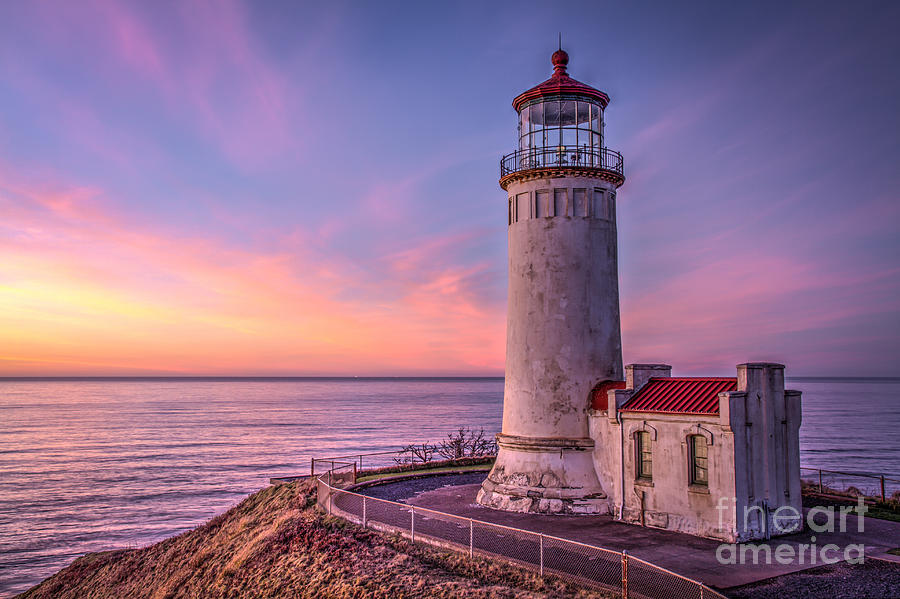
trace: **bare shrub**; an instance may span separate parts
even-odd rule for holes
[[[483,429],[475,431],[467,427],[459,427],[457,431],[448,434],[446,439],[437,444],[423,443],[406,445],[393,460],[397,465],[406,465],[431,462],[439,457],[448,460],[496,455],[497,449],[496,442],[486,437]]]
[[[446,459],[456,459],[466,457],[482,456],[494,453],[494,442],[485,438],[484,430],[482,429],[476,432],[466,427],[460,427],[456,432],[448,434],[446,440],[439,443],[437,447],[437,453]]]
[[[426,463],[432,461],[437,448],[434,444],[422,443],[420,444],[411,444],[406,446],[400,451],[400,455],[393,460],[398,464],[403,464]]]

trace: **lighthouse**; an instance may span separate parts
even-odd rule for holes
[[[609,508],[608,491],[596,473],[593,457],[595,443],[589,433],[589,413],[593,390],[604,391],[604,385],[623,381],[617,262],[616,191],[624,182],[622,154],[605,147],[604,116],[610,96],[567,75],[569,56],[560,49],[552,55],[553,74],[548,80],[517,96],[512,103],[518,115],[518,149],[501,159],[499,185],[507,192],[508,244],[508,318],[502,431],[497,438],[499,450],[496,462],[476,498],[481,505],[505,510],[542,513],[605,513]]]

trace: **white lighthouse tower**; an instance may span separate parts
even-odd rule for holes
[[[567,73],[568,55],[560,49],[552,55],[554,71],[550,79],[514,98],[513,105],[519,116],[519,150],[502,158],[500,185],[508,194],[508,236],[509,270],[507,344],[503,419],[497,460],[476,499],[485,506],[517,511],[547,513],[603,513],[609,508],[605,492],[595,470],[588,420],[592,390],[606,381],[623,381],[617,265],[616,189],[624,183],[622,155],[604,147],[604,112],[610,100],[605,93],[572,79]]]

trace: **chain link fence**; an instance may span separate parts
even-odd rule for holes
[[[624,598],[669,599],[727,599],[724,595],[700,583],[627,554],[557,537],[458,516],[442,512],[362,495],[345,489],[356,482],[359,460],[346,461],[335,458],[312,461],[312,473],[316,477],[318,504],[329,513],[373,529],[400,534],[412,540],[484,557],[497,558],[534,570],[542,576],[552,574],[572,582],[618,593]]]

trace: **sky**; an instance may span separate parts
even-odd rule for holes
[[[626,180],[617,197],[624,362],[669,362],[677,375],[728,375],[740,361],[785,362],[788,376],[899,376],[900,372],[900,58],[900,3],[564,2],[106,2],[0,2],[0,375],[501,375],[504,367],[506,291],[506,195],[498,186],[500,156],[516,149],[514,96],[548,78],[559,35],[570,56],[569,75],[610,94],[605,145],[624,153]]]

